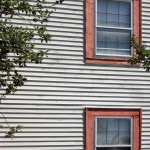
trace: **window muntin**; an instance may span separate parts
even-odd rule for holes
[[[132,150],[132,118],[122,117],[121,118],[115,117],[96,117],[95,120],[95,150],[128,150]]]
[[[96,8],[95,10],[96,18],[95,41],[95,54],[98,55],[118,56],[131,56],[132,54],[130,44],[130,40],[132,29],[132,14],[131,5],[132,5],[131,1],[127,0],[128,1],[114,0],[96,0]]]

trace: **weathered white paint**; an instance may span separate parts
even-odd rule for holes
[[[37,36],[34,41],[39,49],[43,49],[50,48],[49,57],[44,59],[43,64],[36,65],[31,62],[26,69],[19,69],[21,73],[27,76],[28,80],[25,84],[25,86],[20,88],[16,95],[9,95],[5,101],[0,105],[0,109],[7,118],[10,126],[14,126],[18,124],[23,124],[24,126],[23,133],[17,133],[13,140],[4,138],[2,137],[7,129],[7,125],[3,117],[0,115],[0,121],[4,126],[5,128],[1,130],[2,134],[0,134],[0,149],[7,150],[84,150],[84,123],[85,119],[84,114],[84,108],[87,107],[118,108],[142,108],[143,112],[142,129],[142,150],[150,150],[150,74],[141,69],[134,67],[109,66],[86,64],[84,62],[84,0],[67,0],[61,5],[57,6],[57,11],[53,15],[48,26],[48,30],[53,36],[52,42],[47,44],[46,43],[40,44]],[[142,0],[142,36],[143,42],[150,46],[150,0]],[[16,17],[12,22],[30,27],[29,24]]]

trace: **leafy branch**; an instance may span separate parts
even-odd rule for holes
[[[131,58],[127,61],[132,65],[141,64],[144,69],[148,72],[150,71],[150,49],[146,49],[148,48],[143,44],[139,44],[138,40],[133,36],[131,39],[131,47],[132,45],[136,52],[136,55],[135,55]]]
[[[32,4],[27,0],[1,0],[0,3],[0,17],[4,19],[0,19],[0,73],[0,86],[2,90],[3,88],[3,94],[1,94],[1,100],[5,95],[9,94],[14,93],[18,90],[16,89],[20,86],[23,86],[25,81],[27,80],[23,75],[18,72],[17,68],[27,67],[27,62],[32,62],[37,64],[42,62],[44,56],[48,56],[47,55],[48,50],[39,50],[35,48],[35,44],[31,42],[34,41],[35,35],[38,36],[41,42],[47,42],[51,40],[51,36],[50,34],[46,32],[47,28],[47,24],[46,24],[51,15],[55,10],[55,5],[60,4],[65,0],[57,0],[53,3],[51,5],[47,5],[46,0],[38,0],[33,4]],[[12,19],[16,16],[22,17],[22,19],[29,21],[34,30],[28,29],[29,28],[24,28],[21,26],[15,26],[11,23],[11,19]],[[30,22],[29,19],[25,19],[27,15],[31,20]],[[37,22],[38,22],[38,25],[32,23]]]
[[[42,42],[49,42],[51,39],[51,35],[47,31],[47,24],[51,15],[55,10],[55,6],[62,3],[65,0],[56,0],[52,3],[47,3],[47,0],[36,0],[33,4],[27,0],[0,0],[0,56],[0,81],[1,95],[0,102],[7,94],[14,94],[17,90],[18,87],[23,86],[27,78],[20,73],[19,74],[18,68],[26,67],[28,62],[36,63],[37,64],[41,63],[43,59],[47,54],[48,50],[40,50],[36,49],[35,44],[31,41],[35,41],[34,40],[37,35],[41,43]],[[10,127],[5,116],[1,113],[5,120],[8,126],[9,130],[5,137],[13,138],[15,133],[20,132],[23,126],[19,125],[15,127]],[[29,29],[26,25],[23,29],[22,25],[16,26],[11,22],[17,16],[23,20],[28,22],[33,29]]]
[[[24,127],[21,125],[19,125],[15,127],[11,127],[9,131],[7,132],[6,133],[5,137],[8,138],[14,139],[13,138],[15,134],[15,133],[22,132],[22,130],[20,130]]]

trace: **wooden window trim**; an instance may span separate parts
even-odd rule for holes
[[[99,116],[103,116],[120,117],[132,117],[133,121],[133,149],[131,150],[141,150],[141,136],[142,116],[142,110],[140,109],[114,109],[108,108],[110,109],[98,108],[86,108],[85,111],[86,115],[85,130],[85,150],[94,150],[95,142],[95,134],[94,136],[95,127],[94,122],[95,124],[95,117]]]
[[[85,62],[87,63],[91,63],[108,64],[112,64],[125,65],[129,65],[128,61],[128,57],[122,57],[116,56],[112,57],[106,56],[95,56],[94,52],[95,50],[95,45],[94,47],[95,40],[94,42],[95,33],[94,16],[95,16],[94,5],[95,5],[94,2],[96,0],[86,0],[86,4],[85,13],[86,15],[85,20],[86,18],[85,25]],[[133,34],[139,41],[140,44],[141,42],[141,21],[142,23],[141,14],[141,0],[132,0],[133,5],[132,11],[133,9]],[[136,55],[135,50],[133,50],[133,55]]]

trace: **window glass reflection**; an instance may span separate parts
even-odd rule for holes
[[[131,120],[126,118],[125,119],[115,118],[98,118],[97,121],[97,145],[117,145],[121,144],[126,145],[130,145],[131,143],[131,137],[130,133],[131,127]]]

